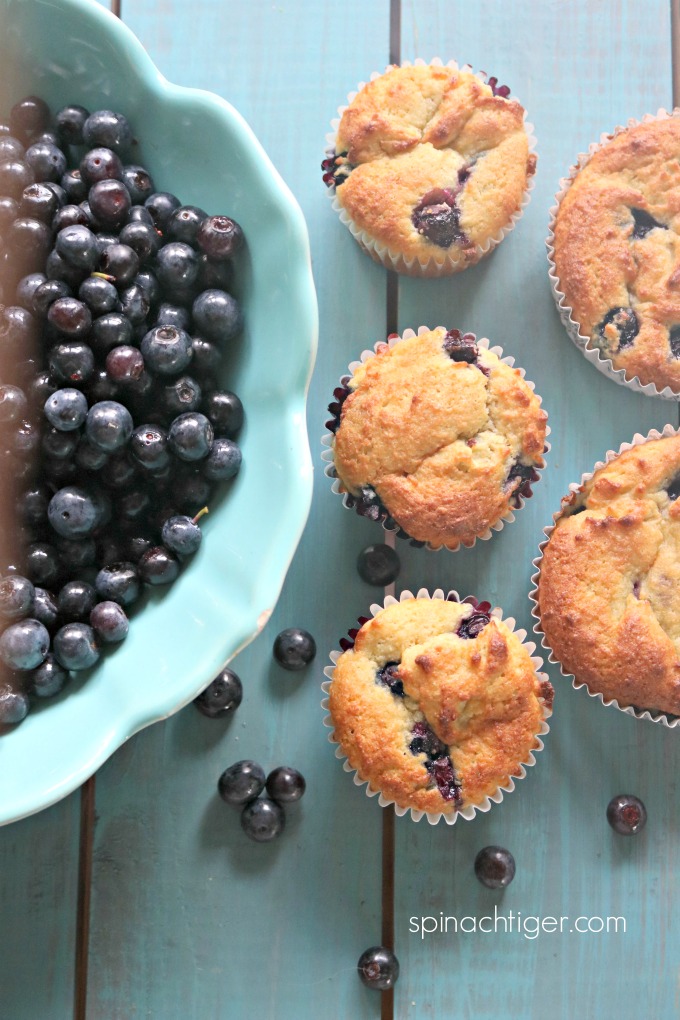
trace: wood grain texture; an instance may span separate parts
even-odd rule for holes
[[[322,724],[320,681],[328,653],[373,597],[357,578],[354,559],[373,533],[369,525],[343,510],[320,467],[320,439],[332,390],[358,347],[385,331],[385,274],[364,257],[330,208],[319,169],[331,117],[363,76],[388,62],[389,3],[332,5],[254,4],[249,8],[207,0],[195,5],[167,2],[124,4],[124,16],[165,75],[178,83],[211,89],[231,100],[246,117],[301,204],[309,225],[321,321],[319,355],[311,389],[308,420],[316,473],[314,509],[275,614],[261,636],[234,664],[244,682],[245,699],[231,723],[205,719],[192,707],[130,741],[98,775],[90,954],[89,1015],[109,1020],[197,1018],[378,1018],[381,998],[361,986],[355,973],[358,956],[381,935],[381,811],[355,787],[334,756]],[[303,802],[289,811],[287,830],[276,844],[258,847],[240,831],[238,814],[217,799],[216,780],[226,765],[251,756],[268,768],[284,763],[299,767],[309,782]],[[280,628],[295,625],[309,628],[319,645],[316,663],[302,674],[287,674],[272,663],[271,646]]]
[[[75,794],[40,814],[0,829],[0,1016],[9,1020],[69,1020],[73,1014],[73,989],[78,861],[79,795]]]
[[[430,1017],[525,1020],[652,1016],[665,1020],[677,1016],[678,933],[669,908],[677,886],[678,824],[671,806],[676,802],[677,735],[596,704],[550,669],[557,693],[546,749],[514,793],[487,814],[449,829],[397,819],[395,939],[402,970],[394,1011],[401,1020]],[[534,496],[511,524],[489,541],[453,555],[403,550],[403,587],[452,587],[490,600],[530,629],[529,591],[532,557],[568,483],[636,432],[679,422],[677,405],[632,394],[596,372],[569,341],[558,319],[548,282],[545,247],[549,209],[559,181],[579,152],[619,123],[672,103],[669,3],[549,2],[538,7],[513,0],[492,6],[405,0],[402,39],[403,58],[452,58],[497,76],[524,102],[537,136],[539,158],[535,192],[523,219],[488,261],[450,281],[403,281],[400,290],[400,327],[443,323],[490,337],[516,358],[543,397],[552,431],[548,466]],[[517,933],[432,935],[426,941],[409,932],[410,916],[486,915],[495,908],[530,915],[624,915],[627,934],[543,934],[535,941]],[[517,877],[503,895],[483,889],[472,874],[476,851],[494,843],[509,847],[517,859]],[[608,799],[624,790],[641,796],[650,810],[647,832],[628,842],[613,835],[604,819]]]

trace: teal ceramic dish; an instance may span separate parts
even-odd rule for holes
[[[248,416],[241,440],[245,466],[203,521],[204,539],[201,548],[175,585],[160,596],[153,595],[133,619],[127,641],[87,676],[77,677],[60,697],[33,710],[23,724],[0,738],[0,825],[49,806],[78,787],[132,734],[186,705],[263,626],[276,601],[310,508],[312,473],[305,423],[305,401],[315,353],[318,322],[306,227],[300,209],[243,118],[224,101],[209,93],[173,86],[163,78],[133,34],[111,14],[92,0],[0,0],[0,53],[2,109],[28,93],[42,96],[54,110],[70,101],[91,108],[115,108],[127,115],[140,142],[139,158],[152,172],[158,189],[175,192],[184,203],[233,215],[243,226],[249,248],[241,261],[236,289],[245,309],[246,329],[226,367],[223,382],[241,396]]]

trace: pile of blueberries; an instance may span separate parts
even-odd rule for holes
[[[233,257],[244,242],[240,225],[226,215],[212,215],[156,188],[149,172],[134,159],[137,145],[126,117],[110,110],[89,111],[78,105],[65,106],[52,121],[46,102],[31,95],[16,104],[0,128],[0,621],[0,730],[24,719],[32,699],[58,694],[71,672],[93,666],[105,644],[120,642],[128,632],[128,614],[147,585],[169,585],[202,541],[199,522],[217,482],[234,478],[242,462],[236,439],[244,419],[239,396],[217,386],[223,351],[242,330],[242,311],[232,294]]]

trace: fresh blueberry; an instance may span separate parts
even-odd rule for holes
[[[174,241],[180,241],[195,246],[197,232],[207,215],[203,210],[195,206],[181,206],[173,212],[168,222],[166,233],[169,238]]]
[[[488,888],[493,889],[505,888],[512,882],[516,870],[514,857],[509,851],[499,846],[492,845],[483,848],[476,856],[474,864],[475,875],[482,884]]]
[[[42,698],[53,697],[61,691],[68,679],[68,673],[56,660],[50,652],[45,659],[43,663],[37,667],[30,677],[30,689],[35,696]]]
[[[27,412],[28,404],[24,391],[18,387],[13,385],[0,385],[0,423],[3,424],[15,423],[23,419]]]
[[[280,632],[274,641],[273,653],[276,660],[285,670],[296,671],[305,668],[314,658],[316,654],[316,643],[310,633],[300,628],[289,628]]]
[[[647,820],[647,812],[644,804],[640,799],[632,795],[626,795],[620,794],[611,799],[607,807],[607,820],[616,833],[623,835],[634,835],[643,829]]]
[[[205,715],[210,718],[217,718],[230,714],[237,709],[242,700],[243,692],[241,680],[235,672],[226,666],[209,685],[194,701],[194,705]]]
[[[71,388],[63,388],[58,390],[49,397],[44,406],[44,412],[47,419],[54,428],[62,432],[69,432],[80,428],[88,414],[88,407],[87,400],[81,391]]]
[[[123,640],[127,635],[129,628],[128,618],[121,606],[113,601],[101,601],[91,611],[89,619],[90,624],[100,639],[107,643],[117,643]]]
[[[233,337],[241,331],[243,322],[241,310],[237,300],[227,293],[216,289],[210,289],[202,292],[195,300],[192,307],[192,314],[195,327],[198,332],[209,340],[217,342],[225,341]]]
[[[153,181],[150,174],[144,167],[136,165],[127,165],[123,167],[122,179],[130,193],[133,205],[143,205],[147,198],[153,194],[155,189]]]
[[[95,235],[88,227],[78,224],[62,228],[57,235],[55,242],[56,249],[63,258],[72,265],[90,271],[94,269],[99,260],[99,251]]]
[[[6,159],[0,163],[0,193],[20,201],[24,189],[35,182],[34,173],[28,164],[21,160],[15,159]]]
[[[140,348],[146,365],[152,372],[162,375],[179,375],[188,365],[192,357],[192,346],[191,339],[185,331],[173,326],[164,325],[153,328],[145,335],[141,343]]]
[[[27,695],[22,690],[17,690],[6,684],[0,684],[0,726],[9,726],[18,724],[25,718],[28,713],[30,705]]]
[[[241,826],[246,835],[255,842],[269,842],[278,837],[285,827],[285,815],[283,809],[276,803],[266,798],[262,797],[248,803],[243,809],[241,815]]]
[[[215,436],[225,436],[230,439],[235,439],[243,424],[244,414],[242,402],[236,394],[229,391],[216,390],[204,396],[201,408],[212,424]]]
[[[130,605],[139,597],[141,589],[137,567],[131,562],[122,561],[113,563],[100,569],[95,580],[95,588],[99,597],[104,601],[112,601],[124,606]]]
[[[220,797],[227,803],[236,806],[245,804],[259,797],[265,786],[265,772],[259,764],[251,760],[240,760],[228,767],[220,776],[218,782],[218,789]]]
[[[148,210],[156,227],[162,232],[166,231],[169,221],[173,213],[181,204],[175,196],[167,192],[155,192],[146,199],[143,206]]]
[[[59,134],[65,144],[80,145],[84,143],[83,132],[85,123],[89,115],[88,111],[82,106],[75,104],[71,104],[61,108],[57,113],[55,119]]]
[[[100,262],[100,269],[108,276],[112,277],[117,287],[124,288],[132,284],[140,268],[139,256],[128,244],[120,243],[106,245],[101,255]]]
[[[24,189],[19,207],[18,216],[23,217],[37,219],[50,226],[59,206],[58,198],[54,191],[44,183],[36,183]]]
[[[101,146],[108,148],[119,154],[124,154],[132,142],[132,133],[129,122],[122,114],[108,110],[101,110],[91,113],[86,119],[82,128],[83,143],[90,148]]]
[[[237,222],[226,216],[209,216],[201,223],[196,236],[198,247],[211,259],[218,261],[228,259],[242,246],[244,238],[242,229]]]
[[[87,198],[92,214],[98,223],[107,228],[112,229],[120,228],[126,221],[131,205],[130,193],[122,182],[115,180],[108,179],[96,182],[89,189]]]
[[[128,387],[142,378],[144,371],[144,358],[142,354],[137,348],[130,345],[119,345],[112,348],[106,356],[105,366],[107,374],[113,382]]]
[[[88,624],[77,622],[69,623],[59,629],[54,638],[53,651],[57,662],[66,669],[76,671],[90,668],[98,661],[100,654],[95,632]]]
[[[168,433],[168,445],[175,456],[184,461],[196,461],[207,457],[210,452],[214,437],[212,427],[207,417],[199,412],[189,412],[176,417],[171,424]]]
[[[363,984],[374,990],[387,991],[393,988],[399,976],[400,968],[397,958],[391,949],[383,946],[373,946],[364,951],[360,956],[357,966],[359,976]]]
[[[279,803],[291,803],[299,800],[304,794],[306,787],[305,779],[300,772],[290,766],[280,766],[269,773],[266,782],[266,789],[271,799]]]
[[[50,120],[50,111],[45,101],[38,97],[30,95],[20,100],[11,108],[9,119],[9,126],[16,137],[23,139],[33,136],[48,129]]]
[[[393,548],[383,543],[367,545],[360,553],[357,559],[357,568],[360,576],[366,583],[379,587],[384,587],[394,582],[399,574],[401,566],[399,556]]]
[[[164,414],[171,420],[180,415],[187,412],[197,410],[201,402],[202,396],[202,391],[198,382],[191,377],[184,375],[164,387],[160,395],[160,404]]]
[[[0,637],[0,658],[10,668],[21,671],[34,669],[43,662],[48,652],[50,644],[49,634],[44,625],[34,618],[26,618],[9,626]]]
[[[26,150],[24,158],[33,171],[36,182],[41,183],[46,181],[59,182],[66,170],[66,158],[63,152],[55,145],[48,142],[39,142],[32,145]]]
[[[172,552],[181,559],[193,555],[199,548],[202,538],[202,532],[195,520],[187,516],[179,515],[170,518],[162,525],[161,538],[164,545]]]
[[[223,437],[217,437],[213,441],[208,455],[203,465],[204,476],[212,481],[221,481],[233,478],[239,471],[242,461],[242,455],[239,446],[230,439]]]
[[[88,306],[94,316],[100,317],[117,310],[118,300],[118,293],[116,287],[109,281],[101,277],[91,276],[84,280],[79,289],[78,294],[79,299]]]
[[[164,546],[156,546],[145,552],[139,561],[138,566],[139,575],[145,583],[154,586],[171,584],[179,574],[179,562]]]
[[[48,518],[51,525],[58,534],[66,538],[75,538],[92,534],[100,524],[101,520],[97,505],[91,494],[79,486],[68,486],[57,491],[50,501],[48,512]]]
[[[62,587],[57,598],[57,606],[60,619],[66,622],[84,621],[88,618],[95,605],[97,598],[97,593],[91,585],[81,580],[70,580]]]
[[[63,382],[78,383],[85,382],[92,376],[95,366],[94,357],[91,347],[79,340],[70,340],[56,345],[51,349],[48,359],[48,367],[55,377]]]
[[[139,425],[132,433],[130,444],[130,451],[137,462],[146,469],[153,472],[163,469],[169,460],[168,447],[168,437],[165,430],[160,426],[150,423]]]
[[[128,409],[123,405],[115,401],[101,401],[94,404],[87,413],[85,431],[88,441],[101,450],[110,453],[122,449],[129,441],[133,432],[133,419]]]
[[[0,616],[6,620],[15,620],[32,615],[35,595],[35,588],[31,581],[20,575],[10,575],[3,578],[0,582]]]
[[[192,247],[182,242],[173,241],[160,248],[156,257],[156,274],[161,285],[170,291],[179,288],[185,288],[195,283],[198,273],[198,259],[196,253]]]
[[[61,575],[62,567],[59,555],[55,547],[47,542],[36,541],[30,544],[26,553],[26,565],[25,569],[26,575],[36,586],[36,592],[39,587],[52,588],[58,581]]]
[[[133,250],[142,264],[157,254],[160,248],[160,238],[156,230],[152,225],[138,221],[134,221],[125,225],[120,232],[120,242]]]
[[[79,168],[81,177],[85,183],[89,187],[100,181],[109,179],[123,181],[123,165],[118,155],[110,149],[103,147],[97,147],[86,152],[80,162]]]

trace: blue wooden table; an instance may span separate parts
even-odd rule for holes
[[[263,633],[234,663],[246,687],[243,705],[227,724],[203,718],[192,706],[135,737],[104,766],[86,789],[43,813],[0,830],[0,1019],[5,1020],[194,1020],[361,1020],[380,1017],[494,1020],[669,1019],[680,1015],[680,932],[675,913],[680,843],[677,785],[678,735],[596,704],[550,670],[558,693],[546,750],[514,794],[472,823],[436,827],[395,818],[358,790],[336,760],[323,728],[319,687],[328,649],[380,593],[364,584],[356,572],[356,554],[376,537],[375,526],[342,510],[321,469],[319,440],[331,390],[351,359],[393,329],[442,324],[488,336],[527,369],[550,414],[552,450],[543,480],[515,523],[470,551],[433,554],[401,545],[401,587],[450,587],[488,599],[529,629],[531,559],[567,485],[632,434],[679,421],[677,405],[634,395],[597,374],[565,337],[550,295],[544,245],[550,205],[559,180],[579,152],[616,125],[673,104],[673,39],[679,42],[676,0],[554,0],[474,4],[461,0],[347,0],[332,4],[222,0],[123,0],[122,14],[169,80],[218,92],[245,114],[308,218],[320,312],[320,343],[307,414],[316,466],[315,494],[310,519],[274,615]],[[520,224],[489,261],[449,281],[392,280],[364,256],[333,213],[318,171],[329,121],[350,90],[389,61],[419,57],[466,61],[508,83],[526,106],[538,139],[537,189]],[[241,834],[237,817],[216,797],[216,778],[229,763],[242,757],[297,766],[307,778],[308,790],[279,842],[258,847]],[[422,916],[492,917],[495,910],[507,917],[625,918],[626,931],[542,933],[530,938],[532,930],[420,935]],[[402,967],[394,998],[369,992],[357,980],[356,961],[365,947],[392,939]],[[272,662],[271,642],[284,626],[305,626],[318,641],[318,661],[302,674],[286,674]],[[490,842],[509,847],[517,860],[517,876],[503,895],[483,889],[472,874],[475,853]],[[629,842],[613,834],[604,820],[607,801],[618,792],[635,792],[649,807],[647,830]]]

